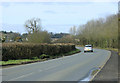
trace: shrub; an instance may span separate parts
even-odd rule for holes
[[[42,58],[40,59],[49,58],[49,56],[44,54],[43,54],[39,57]]]
[[[50,55],[49,56],[53,56],[60,54],[66,53],[70,51],[75,50],[75,45],[71,44],[41,44],[25,43],[3,43],[2,48],[2,59],[3,61],[7,60],[11,60],[24,59],[32,59],[34,57],[44,57],[42,58],[47,57],[48,57],[48,56],[44,56],[44,55],[41,54]],[[42,55],[42,56],[39,56],[41,55]]]

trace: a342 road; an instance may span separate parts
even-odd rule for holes
[[[96,68],[97,68],[103,65],[110,56],[110,52],[106,50],[98,49],[94,49],[94,52],[92,53],[85,53],[84,54],[82,46],[78,48],[82,51],[81,52],[70,56],[66,56],[61,58],[50,60],[42,62],[33,63],[31,64],[23,65],[7,68],[3,68],[2,73],[2,81],[77,81],[81,80],[85,77],[87,76],[91,69]]]

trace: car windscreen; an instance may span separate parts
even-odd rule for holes
[[[91,46],[84,46],[87,47],[93,47]]]

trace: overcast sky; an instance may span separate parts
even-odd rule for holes
[[[0,5],[2,8],[2,14],[1,19],[2,17],[2,21],[3,27],[2,25],[2,30],[8,31],[12,31],[22,33],[26,32],[24,26],[23,26],[26,20],[30,19],[34,17],[42,19],[41,20],[41,24],[42,22],[43,29],[47,30],[50,32],[55,32],[53,33],[62,32],[69,32],[70,27],[74,26],[72,25],[78,26],[84,24],[88,21],[92,19],[97,19],[102,17],[104,18],[112,14],[116,14],[118,11],[118,3],[116,2],[33,2],[2,2]]]

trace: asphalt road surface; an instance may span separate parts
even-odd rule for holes
[[[81,47],[78,48],[82,51],[81,52],[70,56],[67,56],[56,59],[54,59],[42,62],[38,62],[24,65],[14,66],[16,67],[4,68],[2,70],[2,81],[79,81],[83,79],[88,76],[89,72],[94,68],[97,68],[103,65],[110,56],[111,52],[106,50],[98,49],[94,49],[94,51],[92,54],[91,52],[85,53],[83,52],[83,48]]]
[[[120,81],[118,78],[119,75],[118,72],[119,74],[118,69],[118,58],[119,56],[117,52],[113,51],[111,51],[111,56],[109,60],[108,60],[106,64],[101,71],[97,74],[93,80],[94,81],[108,81],[108,83],[111,81],[114,83],[120,83],[120,82],[117,81]]]

